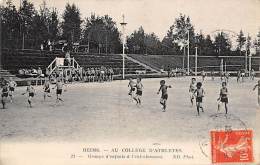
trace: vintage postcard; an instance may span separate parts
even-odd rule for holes
[[[0,0],[0,125],[0,165],[159,165],[209,165],[213,164],[260,165],[260,0],[106,0]]]

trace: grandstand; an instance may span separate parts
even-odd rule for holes
[[[64,57],[64,53],[59,51],[55,51],[49,52],[51,51],[28,50],[17,50],[3,49],[2,53],[3,69],[8,70],[11,74],[17,75],[19,69],[28,69],[41,67],[44,71],[53,60],[57,57]],[[112,67],[114,71],[115,75],[121,75],[122,71],[122,56],[118,54],[96,54],[76,53],[72,53],[70,57],[74,57],[81,67],[85,68],[93,68],[102,66],[107,67]],[[148,67],[146,69],[145,65],[140,65],[140,63],[137,63],[126,58],[125,63],[125,74],[136,74],[136,71],[143,71],[147,74],[156,73]]]
[[[53,51],[27,50],[18,50],[2,49],[2,68],[0,73],[1,77],[15,77],[18,73],[18,69],[29,69],[33,68],[37,69],[39,67],[44,71],[56,57],[64,57],[64,53],[60,51]],[[183,55],[144,55],[130,54],[126,56],[125,63],[125,71],[126,75],[136,75],[137,73],[141,73],[145,75],[149,75],[157,73],[162,69],[173,68],[171,69],[179,68],[183,68],[183,62],[186,69],[187,58],[183,59]],[[107,67],[112,67],[116,76],[121,79],[122,71],[122,55],[118,54],[96,54],[76,53],[72,53],[71,56],[77,61],[79,65],[85,69],[88,68],[94,68],[102,66]],[[220,71],[220,65],[222,58],[225,65],[226,63],[226,70],[231,72],[235,72],[240,69],[244,69],[245,60],[244,56],[223,56],[219,57],[211,56],[198,56],[198,73],[202,70],[208,71]],[[252,57],[252,67],[255,71],[259,71],[260,57]],[[190,55],[190,67],[194,72],[195,60],[194,55]]]
[[[198,56],[198,61],[197,59],[198,65],[198,71],[203,71],[201,70],[210,71],[219,71],[220,69],[221,59],[223,59],[223,63],[226,64],[226,70],[232,72],[236,71],[240,69],[244,69],[245,61],[245,57],[243,56],[221,56],[217,57],[213,56]],[[154,69],[158,70],[163,69],[167,69],[167,67],[174,68],[172,69],[178,68],[182,68],[184,62],[184,68],[186,68],[187,61],[187,57],[185,57],[183,62],[183,55],[141,55],[131,54],[127,56],[129,56],[143,63],[144,63]],[[252,67],[255,71],[259,71],[260,61],[260,57],[258,56],[256,57],[252,57]],[[193,71],[195,68],[195,57],[194,55],[190,55],[190,67]]]

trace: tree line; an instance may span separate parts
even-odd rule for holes
[[[22,0],[20,7],[18,8],[13,4],[11,0],[8,0],[5,5],[0,7],[1,15],[1,39],[3,48],[22,49],[40,49],[41,44],[51,41],[55,44],[59,44],[59,40],[64,40],[70,43],[77,43],[83,47],[85,52],[94,53],[122,53],[122,47],[121,34],[114,20],[108,15],[100,16],[93,14],[86,18],[82,18],[79,8],[74,4],[67,3],[63,12],[60,18],[57,9],[48,7],[44,0],[37,11],[33,3],[26,0]],[[236,45],[232,45],[231,36],[225,31],[218,31],[212,38],[212,34],[196,33],[190,17],[181,13],[174,21],[161,41],[155,33],[146,33],[142,26],[127,37],[126,48],[126,53],[141,54],[156,54],[179,55],[187,52],[189,47],[190,54],[195,54],[195,49],[201,55],[213,55],[217,56],[224,55],[243,55],[249,53],[250,47],[255,47],[260,48],[260,30],[254,40],[249,34],[245,35],[242,30],[237,34],[235,34]],[[235,51],[231,48],[235,46]]]

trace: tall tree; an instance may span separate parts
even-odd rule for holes
[[[170,28],[167,33],[166,37],[169,42],[170,40],[178,45],[179,45],[178,50],[180,50],[180,48],[187,45],[188,43],[189,42],[191,50],[194,49],[195,45],[195,38],[194,27],[191,22],[190,17],[182,14],[180,14],[178,18],[175,19],[174,23]],[[176,44],[171,45],[174,46],[176,46]]]
[[[214,45],[212,40],[211,39],[210,35],[207,35],[203,45],[203,48],[204,52],[202,52],[206,55],[213,55],[214,53]]]
[[[240,52],[240,56],[241,54],[241,52],[244,46],[246,41],[246,37],[244,35],[242,30],[240,30],[240,32],[237,37],[237,41],[238,45],[237,46],[237,50],[241,51]]]
[[[67,40],[73,42],[79,42],[81,35],[81,25],[82,21],[80,16],[80,12],[78,8],[77,8],[75,4],[69,5],[71,4],[67,3],[65,9],[65,10],[62,16],[63,20],[61,27],[62,29],[62,37]]]
[[[35,16],[36,12],[36,10],[33,4],[27,0],[23,0],[19,11],[20,21],[19,21],[21,25],[21,34],[24,42],[23,43],[24,47],[31,47],[33,43],[32,39],[33,37],[32,31],[33,27],[33,17]]]
[[[53,40],[57,40],[60,34],[59,33],[59,22],[60,24],[58,17],[58,12],[56,8],[52,8],[50,19],[49,25],[49,29],[50,39]]]
[[[131,35],[127,37],[127,45],[129,52],[137,54],[144,54],[146,53],[145,42],[145,35],[143,27],[142,26],[138,28],[140,29],[134,31]]]
[[[229,39],[227,34],[223,32],[221,32],[217,34],[215,38],[214,44],[216,53],[218,54],[216,55],[226,55],[230,53],[231,45],[230,39]]]
[[[149,34],[145,34],[144,42],[145,46],[145,53],[148,54],[161,54],[161,43],[159,39],[156,35],[155,33],[151,33]]]
[[[252,45],[251,37],[248,33],[248,37],[247,35],[245,46],[246,44],[246,53],[250,54],[248,53],[250,53],[250,49]]]
[[[112,18],[107,15],[101,17],[99,16],[95,16],[95,14],[93,14],[88,18],[86,19],[85,23],[85,27],[83,33],[83,42],[89,44],[91,49],[96,48],[97,51],[101,53],[107,52],[105,53],[119,53],[121,49],[121,46],[120,35],[115,23],[112,19]]]
[[[257,37],[254,42],[254,46],[256,47],[259,52],[260,52],[260,31],[259,29],[257,36]]]
[[[1,30],[0,29],[1,35],[1,39],[3,46],[4,47],[19,48],[17,47],[19,42],[18,38],[20,31],[19,15],[17,10],[13,4],[11,0],[8,0],[5,7],[1,6],[0,5],[1,9]]]

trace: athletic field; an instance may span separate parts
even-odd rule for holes
[[[161,96],[157,94],[160,79],[143,79],[142,81],[144,88],[141,106],[137,106],[128,95],[128,80],[102,83],[85,83],[69,84],[62,96],[64,103],[56,103],[55,90],[51,91],[52,97],[43,102],[43,90],[41,86],[36,87],[36,95],[33,101],[33,108],[28,107],[26,96],[21,95],[26,89],[26,87],[20,87],[16,89],[14,103],[8,103],[8,109],[0,109],[0,138],[2,144],[16,142],[76,142],[99,143],[110,143],[111,141],[119,143],[131,142],[132,143],[148,142],[155,143],[167,143],[190,142],[200,147],[196,152],[199,150],[203,150],[203,143],[207,144],[210,138],[208,133],[213,129],[222,129],[226,127],[231,127],[231,129],[251,129],[255,131],[258,122],[260,110],[257,101],[257,90],[252,91],[253,86],[257,83],[257,79],[253,81],[246,79],[244,83],[237,83],[235,78],[230,78],[228,85],[229,95],[229,114],[225,117],[223,106],[220,113],[216,115],[217,111],[217,100],[221,83],[220,78],[216,78],[213,82],[210,77],[207,77],[202,86],[206,93],[203,103],[205,112],[198,117],[195,106],[191,106],[188,93],[190,81],[190,77],[183,78],[165,78],[166,84],[172,86],[168,91],[167,111],[163,113],[159,101]],[[197,81],[201,81],[201,77],[197,77]]]

